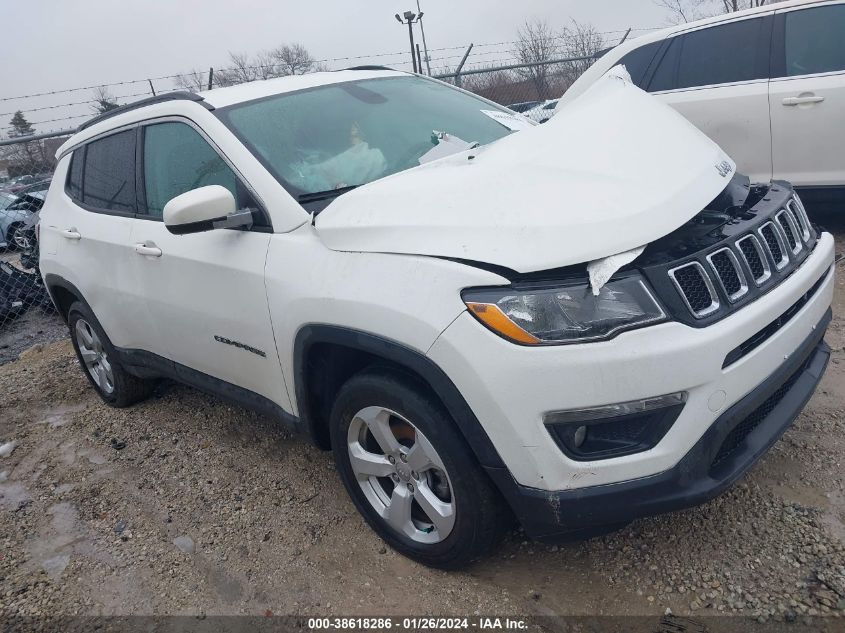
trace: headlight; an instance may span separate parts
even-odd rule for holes
[[[579,343],[612,338],[623,331],[666,320],[666,314],[640,276],[635,275],[608,282],[595,297],[589,283],[528,288],[524,289],[500,288],[468,290],[463,293],[463,299],[472,314],[490,329],[503,337],[518,343],[530,345]]]

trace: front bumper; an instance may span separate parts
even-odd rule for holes
[[[798,415],[811,397],[825,370],[830,356],[830,349],[822,340],[832,315],[829,309],[811,334],[787,361],[754,390],[720,416],[676,466],[657,475],[620,483],[561,491],[546,491],[518,485],[506,469],[487,468],[488,472],[507,498],[529,536],[539,540],[557,541],[595,533],[597,528],[616,527],[636,518],[690,507],[716,497],[737,481],[782,435]]]
[[[674,321],[627,332],[611,340],[581,345],[530,347],[515,345],[489,331],[468,313],[461,314],[433,345],[427,355],[450,378],[474,414],[499,460],[478,456],[483,466],[506,467],[519,485],[548,492],[569,491],[652,477],[675,467],[723,413],[751,393],[800,348],[831,306],[834,284],[834,245],[832,235],[823,233],[811,255],[789,277],[762,297],[709,327],[695,328]],[[576,461],[564,455],[544,423],[547,413],[589,408],[680,392],[689,394],[684,409],[661,441],[651,450],[603,460]],[[726,359],[789,311],[791,318],[739,359],[726,365]],[[795,313],[792,308],[814,288],[814,295]],[[471,437],[467,438],[474,447],[480,442]]]

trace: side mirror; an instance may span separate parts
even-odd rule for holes
[[[234,197],[228,189],[219,185],[210,185],[189,191],[170,200],[163,209],[163,217],[165,225],[170,232],[176,235],[181,235],[208,231],[220,228],[250,227],[252,223],[252,213],[248,209],[238,213]]]

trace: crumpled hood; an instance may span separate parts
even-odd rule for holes
[[[711,202],[729,183],[736,166],[717,145],[670,108],[620,77],[607,76],[545,124],[512,134],[486,147],[457,154],[365,185],[338,198],[316,217],[316,228],[324,243],[332,250],[413,254],[463,259],[498,265],[523,273],[583,263],[642,246],[677,229]]]

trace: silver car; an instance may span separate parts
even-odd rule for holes
[[[14,247],[16,243],[14,238],[17,231],[24,228],[26,220],[36,211],[40,209],[46,196],[47,190],[33,191],[20,195],[0,191],[0,248],[6,249]]]

